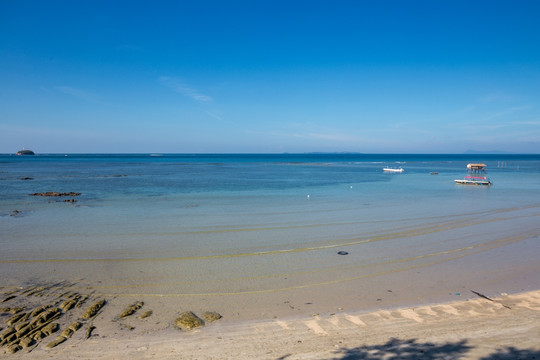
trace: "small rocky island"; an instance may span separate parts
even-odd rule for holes
[[[17,155],[35,155],[35,154],[32,150],[22,149],[23,150],[19,150],[16,154]]]

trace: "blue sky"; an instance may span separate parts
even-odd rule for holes
[[[157,152],[187,153],[208,152],[232,153],[261,152],[461,153],[468,150],[540,153],[540,1],[290,1],[53,1],[0,0],[0,153],[12,153],[23,147],[42,153]]]

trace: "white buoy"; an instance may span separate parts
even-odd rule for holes
[[[310,195],[308,193],[307,198],[308,199],[310,199]]]

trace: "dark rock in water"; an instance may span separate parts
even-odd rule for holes
[[[53,197],[72,196],[74,196],[73,197],[81,195],[81,193],[75,192],[68,192],[64,193],[54,192],[43,192],[39,193],[34,193],[29,195],[34,196]]]
[[[78,201],[75,199],[66,199],[64,200],[63,201],[63,202],[70,203],[75,203]]]
[[[33,180],[33,178],[31,177],[25,177],[21,178],[21,180]]]
[[[25,149],[21,149],[23,150],[20,150],[15,154],[20,155],[35,155],[35,153],[33,151]]]
[[[349,253],[345,251],[340,251],[336,253],[339,255],[348,255]]]

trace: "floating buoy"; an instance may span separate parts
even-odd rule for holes
[[[348,255],[348,252],[344,251],[338,251],[337,254],[340,255]]]

